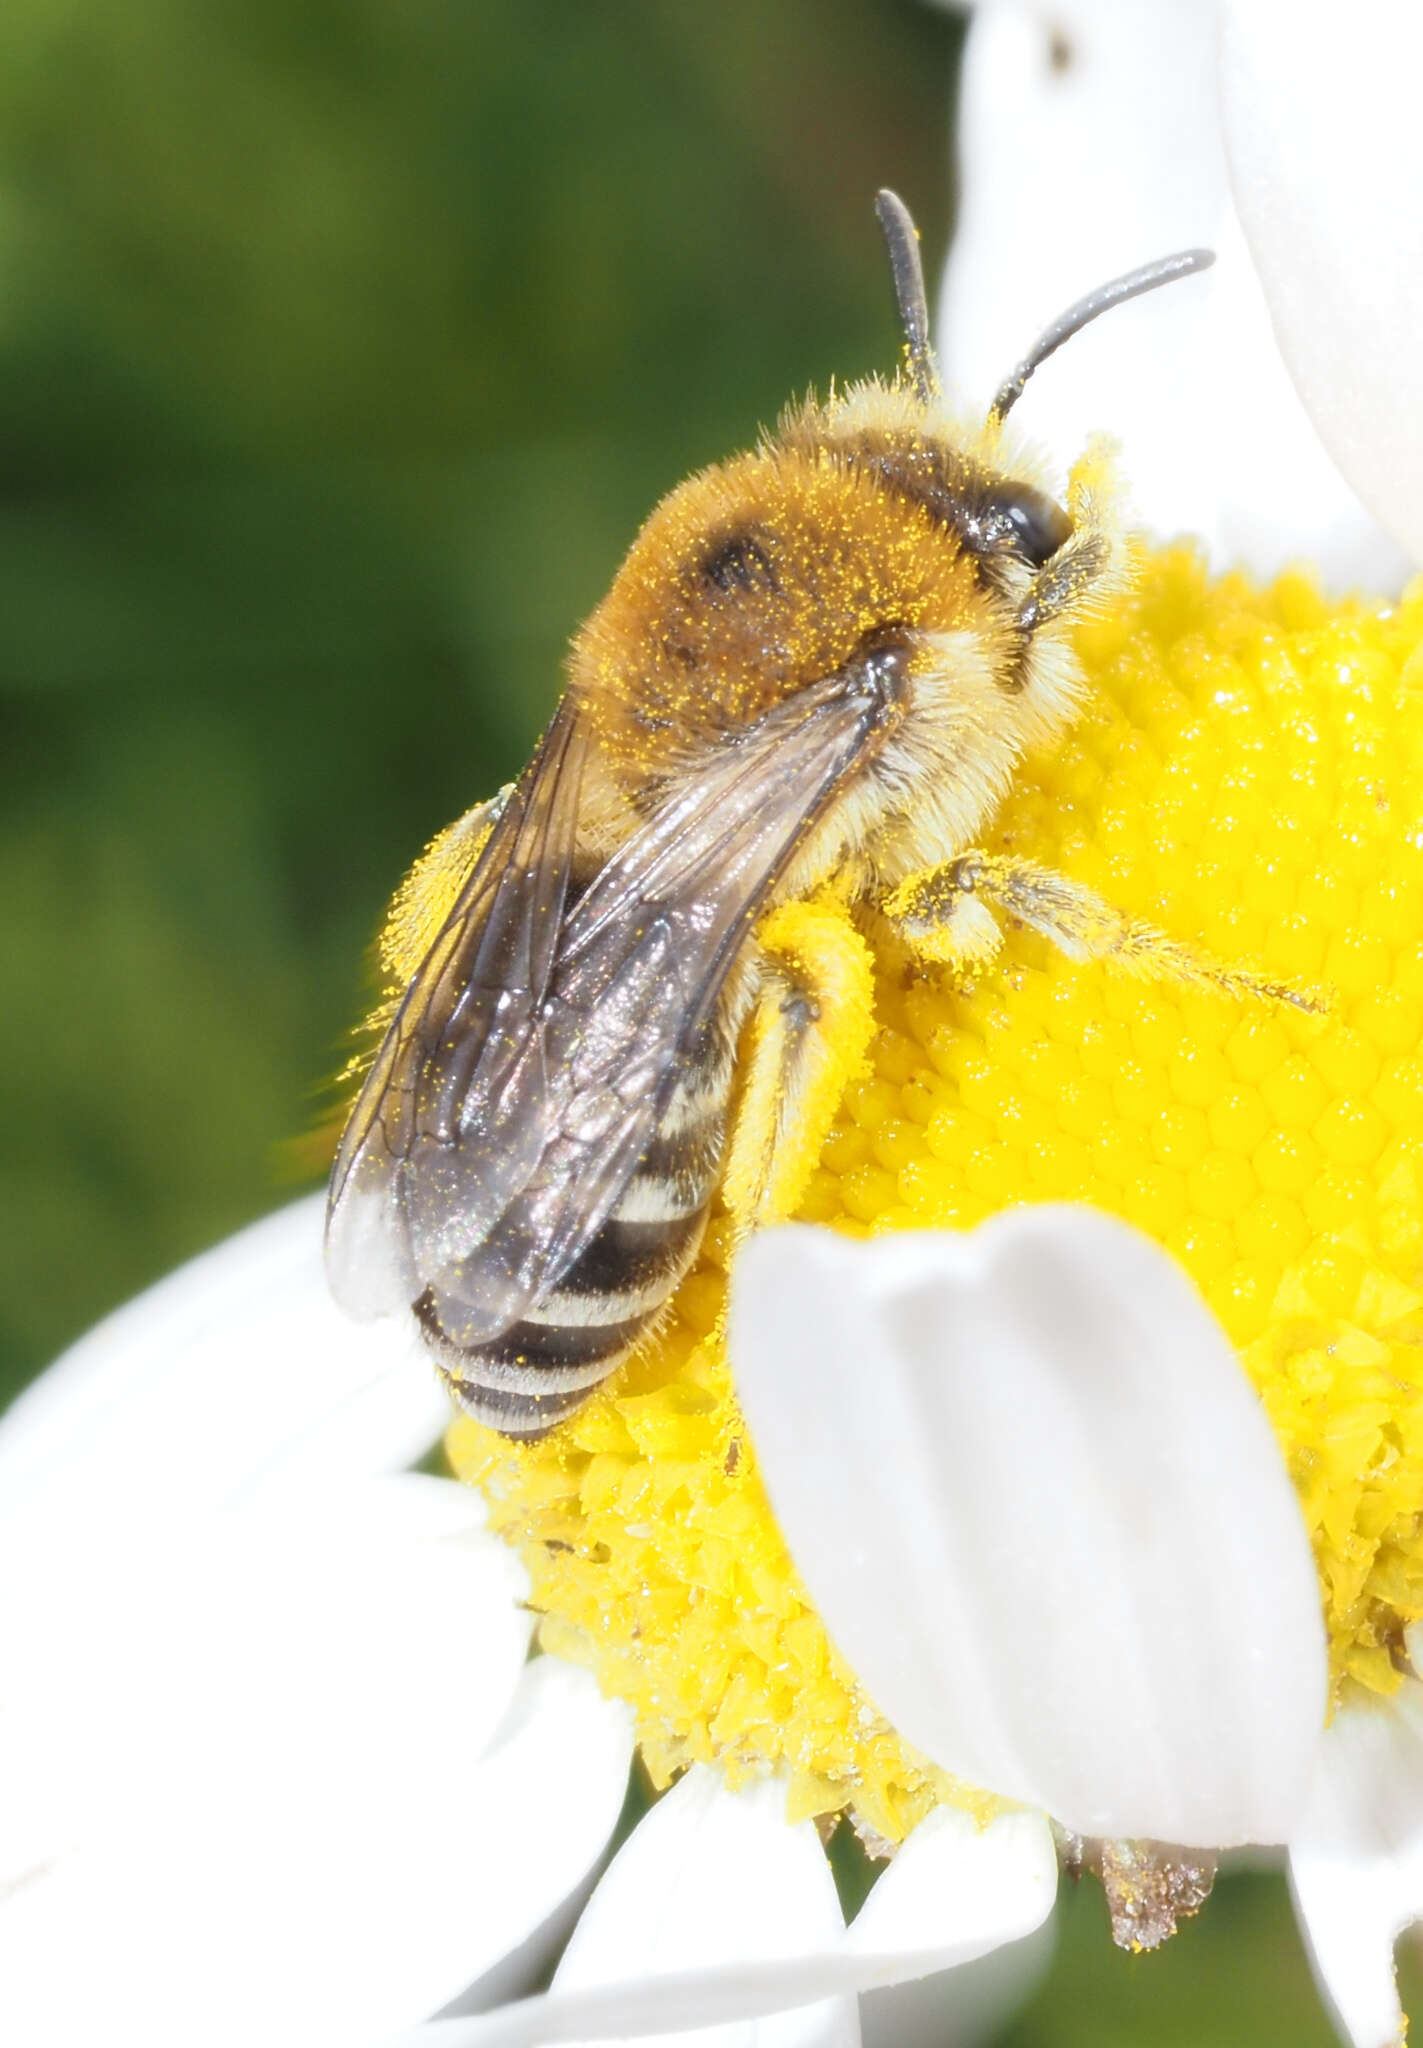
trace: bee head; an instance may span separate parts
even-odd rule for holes
[[[1035,371],[1068,340],[1106,311],[1144,293],[1212,265],[1213,252],[1194,248],[1146,264],[1086,294],[1055,319],[998,389],[979,434],[958,434],[951,447],[933,450],[934,423],[943,417],[943,393],[931,340],[917,230],[903,202],[890,190],[877,194],[876,211],[886,239],[903,333],[906,380],[918,408],[926,449],[915,449],[912,436],[900,431],[884,451],[884,468],[899,467],[902,482],[920,473],[929,503],[956,527],[964,544],[987,564],[1015,562],[1043,570],[1073,538],[1077,521],[1036,482],[1003,467],[1003,425]]]

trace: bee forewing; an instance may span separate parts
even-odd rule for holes
[[[412,1241],[408,1188],[446,1176],[452,1186],[444,1256],[454,1259],[482,1238],[502,1211],[504,1184],[518,1184],[539,1153],[540,1073],[527,1057],[558,943],[575,843],[586,736],[566,700],[499,818],[384,1038],[348,1122],[333,1166],[327,1212],[326,1259],[332,1292],[348,1312],[364,1318],[406,1306],[422,1291],[422,1258]],[[501,1173],[472,1179],[455,1171],[466,1094],[478,1069],[487,1090],[504,1085],[511,1108],[522,1102],[526,1117],[512,1119]]]
[[[399,1205],[388,1175],[371,1188],[349,1179],[339,1200],[329,1211],[326,1239],[326,1268],[332,1293],[345,1313],[364,1322],[407,1305],[419,1291],[415,1266]]]
[[[469,929],[432,975],[439,990],[455,990],[462,956],[479,964],[479,983],[433,1003],[423,996],[424,969],[405,1007],[441,1029],[410,1027],[384,1086],[408,1090],[414,1123],[398,1161],[386,1166],[365,1136],[333,1206],[332,1227],[342,1265],[372,1234],[366,1226],[341,1228],[346,1205],[365,1191],[363,1158],[372,1157],[387,1207],[385,1278],[401,1275],[407,1302],[429,1289],[445,1336],[465,1346],[486,1342],[510,1327],[564,1275],[615,1210],[657,1128],[682,1067],[713,1013],[730,964],[788,858],[868,745],[878,714],[862,695],[830,682],[771,712],[678,788],[566,908],[550,955],[543,920],[554,893],[545,870],[523,852],[531,813],[542,812],[544,856],[560,859],[565,884],[571,853],[561,794],[543,791],[544,768],[527,789],[516,851],[493,892],[480,890],[478,870],[465,895],[539,942],[532,968],[504,989],[491,977],[494,960],[523,957],[488,945],[486,929]],[[379,1102],[364,1110],[368,1132],[383,1129]]]

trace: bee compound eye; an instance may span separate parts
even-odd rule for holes
[[[998,500],[996,509],[1012,536],[1010,546],[1034,567],[1041,567],[1061,548],[1073,531],[1071,520],[1063,509],[1044,493],[1026,485],[1015,485]]]

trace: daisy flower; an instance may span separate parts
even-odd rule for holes
[[[1159,353],[1121,322],[1115,375],[1170,415],[1156,474],[1185,473],[1184,446],[1209,447],[1210,552],[1274,567],[1312,532],[1282,533],[1275,503],[1324,528],[1325,575],[1210,581],[1194,549],[1151,557],[1131,605],[1083,641],[1098,700],[1069,746],[1029,768],[999,821],[1000,843],[1058,866],[1216,953],[1334,993],[1327,1019],[1150,987],[1066,963],[1020,933],[1003,968],[958,988],[867,963],[878,1030],[871,1072],[852,1081],[800,1212],[821,1229],[764,1236],[739,1260],[724,1343],[725,1274],[714,1236],[662,1351],[540,1451],[518,1450],[458,1423],[450,1447],[530,1566],[542,1638],[636,1707],[641,1751],[659,1779],[713,1760],[729,1784],[779,1770],[792,1817],[839,1815],[871,1842],[914,1844],[930,1817],[958,1808],[988,1825],[1004,1797],[1047,1814],[1101,1873],[1122,1943],[1150,1946],[1206,1893],[1216,1849],[1282,1843],[1320,1978],[1352,2040],[1380,2048],[1402,2028],[1390,1963],[1393,1935],[1419,1911],[1417,1689],[1408,1637],[1423,1608],[1414,1144],[1421,1135],[1416,992],[1418,586],[1400,604],[1327,601],[1319,587],[1363,569],[1385,586],[1417,543],[1416,465],[1382,422],[1416,393],[1408,306],[1377,336],[1366,290],[1329,299],[1330,254],[1307,223],[1370,214],[1354,274],[1397,233],[1379,192],[1414,190],[1409,122],[1382,109],[1376,81],[1417,33],[1395,9],[1343,70],[1316,14],[1247,8],[1225,17],[1225,137],[1208,103],[1215,25],[1205,10],[1176,9],[1162,48],[1125,9],[1038,10],[984,8],[967,49],[966,223],[947,290],[962,323],[997,312],[988,274],[964,286],[975,247],[1004,247],[993,207],[1026,218],[1021,142],[1046,94],[1090,89],[1138,111],[1137,162],[1191,143],[1212,217],[1156,206],[1156,233],[1103,250],[1102,270],[1220,231],[1233,255],[1201,317],[1221,394],[1268,392],[1235,470],[1232,411],[1163,404]],[[1053,205],[1075,220],[1096,174],[1104,201],[1123,164],[1094,165],[1078,144],[1053,180]],[[595,2030],[559,1987],[540,2014],[485,2025],[472,2039],[537,2038],[520,2026]],[[1320,432],[1374,509],[1345,484],[1267,346],[1269,309]],[[1035,22],[1040,63],[1009,106],[999,61]],[[1326,98],[1333,123],[1307,182],[1293,141]],[[1376,379],[1365,401],[1310,364],[1344,362],[1356,348]],[[1390,294],[1418,297],[1423,263],[1394,260]],[[1235,200],[1261,256],[1249,270],[1224,173],[1228,144]],[[1324,209],[1312,181],[1339,176],[1345,195]],[[1068,134],[1094,133],[1080,102]]]
[[[1063,1857],[1100,1873],[1122,1943],[1150,1947],[1205,1899],[1217,1850],[1283,1844],[1322,1982],[1357,2048],[1400,2037],[1390,1945],[1423,1906],[1423,1699],[1409,1643],[1423,1612],[1423,877],[1416,797],[1423,760],[1423,585],[1396,602],[1328,599],[1308,574],[1213,579],[1194,549],[1145,553],[1134,594],[1081,636],[1091,705],[1067,744],[1026,763],[996,834],[1217,957],[1334,993],[1327,1016],[1067,964],[1027,931],[972,983],[875,955],[846,920],[842,955],[876,1026],[868,1062],[848,1052],[841,1116],[807,1176],[800,1223],[730,1255],[715,1226],[661,1343],[544,1442],[519,1446],[463,1419],[445,1441],[466,1488],[403,1471],[439,1424],[409,1336],[341,1326],[320,1291],[316,1206],[301,1204],[185,1270],[85,1340],[0,1426],[7,1854],[0,2023],[9,2038],[418,2040],[428,2046],[667,2036],[716,2023],[726,2042],[854,2048],[858,1993],[940,1973],[1029,1936],[1049,1915]],[[1411,335],[1423,284],[1387,195],[1417,190],[1403,57],[1353,41],[1316,81],[1313,4],[1226,10],[1225,100],[1235,198],[1284,350],[1322,437],[1401,549],[1423,538]],[[1100,122],[1076,129],[1068,156],[1109,154],[1148,93],[1159,151],[1220,148],[1193,69],[1128,42]],[[1384,544],[1294,418],[1221,505],[1272,505],[1297,455],[1341,545],[1386,582]],[[563,1940],[614,1831],[632,1740],[663,1797],[624,1841],[583,1906],[547,1994],[509,2004]],[[852,1827],[886,1867],[847,1928],[821,1845]],[[1037,89],[1072,74],[1074,17],[1056,9]],[[969,50],[968,113],[986,135],[1003,82]],[[1139,340],[1129,385],[1193,420]],[[1211,231],[1159,208],[1144,256]],[[1159,517],[1240,549],[1204,503]],[[1070,245],[1079,217],[1054,162],[1039,170]],[[1369,252],[1394,248],[1385,334]],[[994,192],[967,190],[963,249]],[[1033,15],[986,7],[973,37]],[[958,1973],[938,1985],[946,2012],[969,1997]],[[1122,388],[1090,420],[1122,421]]]
[[[33,2048],[71,2048],[75,2041],[374,2044],[479,1984],[491,1999],[521,1990],[561,1941],[623,1804],[631,1742],[626,1710],[601,1698],[587,1675],[545,1658],[529,1666],[525,1579],[515,1559],[487,1533],[477,1495],[403,1468],[431,1446],[445,1408],[405,1336],[352,1330],[330,1305],[320,1258],[321,1201],[297,1203],[197,1260],[97,1327],[9,1410],[0,1433],[0,2036]]]

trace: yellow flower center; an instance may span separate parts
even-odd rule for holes
[[[1139,1225],[1180,1258],[1235,1343],[1273,1424],[1304,1511],[1317,1562],[1336,1687],[1396,1688],[1403,1625],[1423,1614],[1423,580],[1397,606],[1329,605],[1297,574],[1262,592],[1237,575],[1209,583],[1195,554],[1179,548],[1147,556],[1136,593],[1081,635],[1090,707],[1066,743],[1025,765],[989,846],[1048,864],[1221,961],[1333,992],[1328,1015],[1130,979],[1103,966],[1075,966],[1024,930],[971,985],[934,969],[906,978],[901,960],[877,962],[872,1070],[853,1078],[799,1213],[849,1233],[972,1225],[1014,1202],[1085,1201]],[[644,1756],[659,1784],[691,1760],[720,1762],[729,1777],[786,1766],[794,1815],[847,1810],[860,1828],[899,1840],[936,1799],[991,1804],[933,1770],[879,1718],[827,1641],[770,1517],[740,1420],[719,1335],[728,1245],[716,1224],[658,1344],[546,1441],[522,1448],[462,1420],[448,1437],[455,1469],[485,1488],[494,1524],[526,1561],[545,1648],[582,1661],[635,1708]]]

